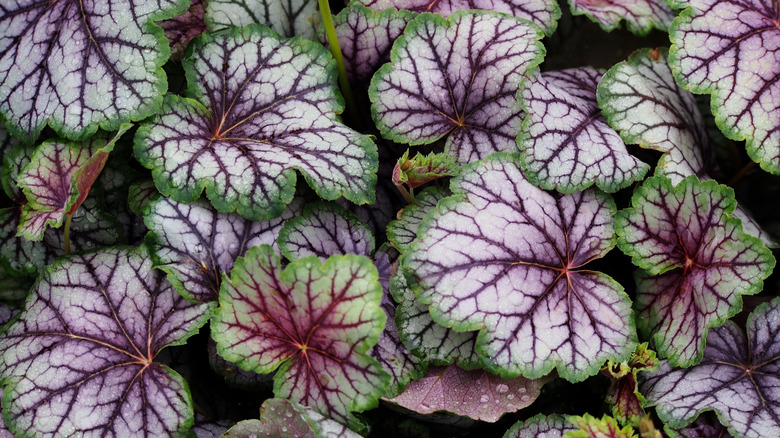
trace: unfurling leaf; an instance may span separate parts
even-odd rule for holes
[[[645,394],[649,406],[655,406],[657,415],[671,428],[677,429],[687,426],[704,410],[714,410],[721,422],[736,436],[755,438],[780,436],[780,396],[776,390],[780,373],[780,337],[780,299],[758,306],[747,320],[747,334],[731,321],[726,321],[723,326],[711,330],[707,339],[707,345],[700,363],[686,369],[673,369],[667,361],[662,361],[659,370],[643,379],[640,390]],[[682,436],[713,436],[705,433],[717,430],[710,421],[705,421],[698,430],[685,431]]]
[[[708,328],[720,325],[742,309],[742,296],[760,292],[765,278],[771,273],[776,261],[772,254],[758,239],[743,233],[739,221],[731,216],[736,204],[732,190],[713,181],[700,182],[694,175],[674,186],[668,178],[652,177],[634,192],[632,207],[618,212],[616,223],[620,249],[632,258],[634,264],[641,268],[636,274],[637,290],[635,305],[639,330],[647,338],[652,339],[657,353],[675,366],[691,366],[702,358]]]
[[[60,259],[44,270],[22,314],[0,336],[0,377],[6,385],[3,416],[10,421],[10,429],[15,435],[41,437],[95,435],[104,437],[139,436],[172,436],[182,433],[192,424],[193,408],[187,385],[177,373],[154,359],[165,346],[182,344],[209,319],[208,305],[191,305],[173,289],[161,272],[154,270],[145,248],[136,249],[110,249]]]
[[[638,372],[655,371],[658,367],[658,362],[654,351],[648,349],[648,344],[644,343],[639,345],[628,361],[620,363],[609,361],[606,366],[602,369],[602,373],[613,379],[607,397],[607,401],[612,408],[612,416],[622,424],[638,425],[643,420],[645,413],[643,408],[645,399],[638,389],[637,376]]]
[[[276,372],[274,390],[275,395],[309,407],[326,416],[357,427],[359,423],[351,412],[373,408],[386,390],[390,378],[377,361],[369,357],[368,350],[375,345],[387,319],[380,306],[382,292],[376,269],[369,259],[357,255],[332,256],[323,264],[315,257],[306,257],[291,263],[282,271],[279,259],[269,245],[251,248],[245,257],[237,260],[229,278],[224,280],[220,291],[220,306],[212,321],[212,336],[216,342],[219,354],[244,369],[262,373]]]
[[[138,129],[135,140],[135,154],[142,164],[152,169],[156,185],[161,193],[183,203],[193,203],[204,189],[209,200],[220,212],[234,212],[253,220],[271,219],[280,215],[294,195],[297,168],[322,198],[333,199],[342,196],[358,204],[373,202],[377,165],[377,149],[368,136],[357,133],[340,122],[337,116],[343,109],[343,100],[338,93],[336,83],[336,66],[329,52],[318,44],[296,38],[285,40],[268,28],[251,25],[240,29],[234,28],[215,34],[202,34],[193,44],[193,54],[182,62],[188,79],[188,92],[193,98],[167,96],[162,114]]]
[[[394,169],[392,178],[394,183],[409,201],[413,201],[413,190],[417,187],[443,177],[455,175],[458,170],[458,166],[454,159],[442,153],[431,153],[425,156],[418,152],[416,156],[410,159],[409,156],[409,149],[404,154],[397,162]],[[404,183],[409,188],[408,192],[404,187]]]
[[[556,368],[561,377],[571,381],[580,381],[596,373],[606,359],[626,360],[637,345],[630,300],[618,283],[602,273],[581,268],[592,260],[602,257],[615,245],[613,219],[616,209],[611,197],[595,190],[560,195],[544,192],[527,181],[520,170],[517,158],[504,154],[495,154],[484,161],[470,165],[451,183],[453,196],[439,202],[437,208],[426,216],[418,231],[418,238],[403,256],[402,268],[416,282],[412,286],[422,302],[428,304],[434,320],[458,331],[481,330],[475,347],[486,369],[506,377],[522,376],[538,379]]]
[[[569,421],[579,429],[575,431],[569,431],[562,437],[567,438],[638,438],[631,426],[627,426],[621,429],[616,420],[606,415],[599,420],[587,413],[583,416],[570,416]]]

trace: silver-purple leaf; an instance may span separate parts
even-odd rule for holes
[[[739,221],[731,216],[736,204],[732,190],[713,181],[700,182],[695,176],[689,176],[675,186],[667,177],[652,177],[634,191],[632,207],[618,212],[615,227],[619,237],[618,244],[621,250],[632,258],[634,264],[641,268],[636,274],[637,292],[634,307],[637,313],[637,325],[644,337],[652,340],[660,358],[666,358],[675,366],[690,366],[701,360],[709,327],[717,327],[742,309],[742,295],[758,294],[775,265],[773,254],[756,238],[743,233]]]
[[[514,412],[530,405],[539,395],[541,387],[545,381],[541,379],[533,380],[522,377],[504,379],[483,370],[464,370],[455,365],[444,367],[431,367],[422,379],[411,382],[403,392],[388,401],[422,414],[429,414],[442,410],[448,411],[477,420],[495,422],[505,413]]]
[[[557,26],[557,21],[561,15],[561,11],[556,1],[547,0],[408,0],[360,0],[358,1],[376,12],[391,9],[402,9],[420,13],[431,12],[447,17],[460,10],[476,9],[500,12],[530,21],[544,31],[545,35],[552,35]]]
[[[675,2],[679,8],[687,7],[674,22],[670,30],[671,47],[669,62],[679,82],[692,92],[712,94],[711,104],[717,125],[726,136],[735,140],[747,140],[747,153],[766,170],[776,174],[780,173],[780,30],[777,23],[780,18],[780,10],[776,1],[766,0],[680,0]]]
[[[483,365],[476,351],[477,332],[459,332],[437,323],[433,320],[429,311],[429,306],[421,302],[418,297],[408,285],[400,266],[398,271],[390,280],[390,290],[398,305],[396,312],[396,320],[399,336],[405,346],[417,356],[436,365],[446,365],[455,363],[460,367],[466,369],[474,369],[479,368]]]
[[[700,113],[693,95],[677,85],[667,62],[667,48],[654,50],[644,49],[633,53],[626,62],[619,63],[607,73],[598,88],[598,101],[609,123],[620,132],[626,142],[665,152],[656,169],[656,174],[668,177],[675,184],[690,175],[696,175],[702,179],[709,179],[709,175],[718,171],[714,151],[709,142],[705,122]],[[761,228],[744,208],[738,205],[734,215],[742,220],[745,232],[759,238],[766,244],[772,246],[777,245],[768,233]]]
[[[293,201],[278,218],[264,221],[250,221],[234,213],[219,213],[203,201],[187,204],[178,203],[169,198],[159,197],[147,205],[144,217],[146,225],[150,231],[147,237],[157,267],[168,273],[168,278],[178,291],[188,299],[197,302],[215,301],[218,297],[223,272],[228,274],[237,258],[245,254],[250,247],[265,244],[276,246],[276,241],[284,221],[299,214],[303,210],[302,200]]]
[[[415,203],[408,206],[401,211],[398,219],[388,224],[387,229],[388,238],[394,247],[402,253],[406,251],[411,244],[417,237],[417,228],[427,213],[434,209],[439,200],[442,199],[450,194],[446,188],[438,187],[430,187],[415,196]]]
[[[571,381],[580,381],[597,372],[606,359],[625,361],[636,346],[636,334],[630,300],[618,283],[603,273],[580,268],[605,254],[616,244],[612,221],[617,209],[610,196],[594,190],[561,195],[544,192],[526,180],[519,168],[518,158],[504,154],[496,154],[481,162],[468,166],[451,184],[453,196],[439,202],[436,210],[428,215],[419,228],[418,239],[403,257],[403,267],[416,281],[414,288],[422,302],[428,304],[434,320],[458,331],[480,330],[476,347],[486,369],[506,377],[522,375],[529,378],[538,378],[556,369],[561,377]]]
[[[45,437],[92,434],[103,437],[144,436],[169,436],[181,433],[192,424],[193,409],[186,383],[176,372],[154,360],[159,351],[166,346],[182,344],[209,319],[208,306],[190,304],[175,291],[160,272],[154,270],[145,248],[136,249],[110,249],[61,259],[45,269],[21,316],[5,329],[0,337],[0,376],[6,385],[4,415],[11,420],[10,430],[17,435]]]
[[[555,414],[547,416],[539,414],[522,422],[515,423],[505,434],[502,438],[560,438],[567,432],[577,430],[564,416]]]
[[[204,189],[209,200],[221,212],[236,212],[255,221],[279,216],[295,194],[296,168],[323,199],[335,199],[342,196],[358,204],[373,202],[377,163],[376,147],[367,135],[362,135],[342,124],[337,115],[343,110],[343,101],[336,87],[336,66],[329,52],[318,44],[298,38],[286,40],[264,26],[234,28],[215,34],[202,34],[193,44],[193,54],[183,62],[192,98],[166,97],[163,113],[151,122],[140,127],[135,138],[135,155],[144,166],[151,168],[159,192],[179,202],[190,203],[197,199]]]
[[[106,131],[117,130],[121,123],[143,119],[157,112],[167,85],[165,75],[161,67],[170,54],[162,31],[153,21],[169,18],[183,10],[187,3],[179,0],[75,1],[48,1],[21,0],[0,5],[0,26],[3,30],[0,40],[0,111],[8,120],[7,125],[14,135],[28,142],[34,141],[47,122],[59,135],[72,139],[83,139],[94,133],[99,126]]]
[[[644,177],[649,167],[628,152],[620,136],[607,124],[596,102],[596,88],[602,76],[601,72],[589,67],[547,72],[530,79],[520,93],[521,104],[527,115],[517,139],[522,155],[523,170],[528,178],[543,189],[571,193],[595,185],[606,192],[614,192]]]
[[[618,131],[626,144],[637,144],[641,147],[665,152],[656,169],[656,174],[668,177],[676,184],[689,175],[703,176],[717,169],[714,152],[710,146],[703,119],[692,94],[678,86],[667,63],[667,48],[653,49],[643,49],[632,53],[627,60],[612,67],[605,75],[598,87],[598,103],[610,125]]]
[[[382,64],[390,61],[390,51],[394,41],[402,34],[407,24],[416,16],[408,11],[392,9],[375,12],[357,2],[352,2],[334,17],[334,22],[339,43],[343,54],[346,71],[352,87],[367,87],[372,76]]]
[[[421,14],[410,23],[391,51],[391,63],[384,65],[373,77],[369,88],[372,116],[383,137],[398,142],[414,145],[428,144],[446,136],[445,151],[462,164],[483,158],[495,151],[516,151],[515,139],[524,117],[516,97],[520,82],[542,61],[544,49],[539,40],[543,37],[539,29],[525,21],[488,11],[458,11],[446,19],[431,13]]]
[[[215,31],[221,30],[231,27],[242,27],[254,23],[266,25],[283,36],[288,37],[299,35],[306,39],[315,40],[322,24],[317,0],[209,0],[206,11],[206,22],[210,30]]]
[[[673,369],[666,361],[662,361],[661,368],[642,382],[641,389],[650,405],[654,405],[659,416],[669,427],[677,429],[689,425],[703,410],[714,410],[720,420],[734,436],[747,437],[768,437],[780,435],[780,367],[777,360],[780,355],[780,300],[776,299],[758,306],[747,320],[747,334],[734,323],[730,321],[710,331],[702,361],[698,364],[686,369]]]
[[[605,30],[609,32],[619,27],[621,22],[625,20],[627,27],[631,32],[640,36],[647,35],[654,28],[665,31],[670,27],[675,16],[673,10],[662,0],[637,0],[621,1],[607,0],[603,1],[597,0],[568,0],[573,15],[585,15],[593,21],[597,23]]]
[[[283,255],[289,260],[293,261],[306,256],[315,256],[324,261],[333,254],[353,254],[371,256],[375,246],[374,237],[370,230],[351,213],[334,203],[315,203],[306,205],[303,212],[287,220],[279,231],[278,244]]]

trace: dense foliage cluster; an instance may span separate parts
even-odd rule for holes
[[[0,382],[3,388],[0,436],[417,437],[467,434],[501,437],[780,437],[780,298],[773,273],[780,223],[780,5],[777,0],[647,0],[616,2],[536,0],[353,0],[347,5],[309,0],[21,0],[0,5],[0,157],[2,161],[0,208]]]

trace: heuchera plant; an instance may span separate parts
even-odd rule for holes
[[[780,231],[780,3],[776,0],[630,0],[622,2],[533,0],[203,0],[22,0],[0,4],[0,327],[1,437],[438,437],[780,437],[779,282],[773,275]]]

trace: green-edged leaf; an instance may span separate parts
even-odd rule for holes
[[[480,421],[495,422],[505,413],[517,411],[530,405],[538,397],[544,381],[540,379],[533,380],[520,377],[509,379],[504,379],[481,370],[464,370],[455,365],[444,367],[431,367],[422,379],[411,382],[404,391],[389,401],[416,412],[426,414],[444,410]]]
[[[708,328],[720,325],[742,308],[741,296],[760,292],[765,278],[773,271],[775,260],[770,251],[757,239],[743,233],[739,221],[730,216],[736,206],[731,189],[711,181],[700,182],[695,176],[689,176],[675,186],[665,177],[652,177],[634,192],[632,207],[619,212],[616,219],[616,228],[619,238],[618,245],[641,269],[636,273],[637,295],[635,302],[639,331],[647,338],[651,338],[660,357],[667,358],[675,366],[690,366],[701,360]]]
[[[547,416],[539,414],[529,419],[516,423],[504,434],[503,438],[560,438],[568,431],[577,429],[568,420],[567,418],[561,415],[554,414]]]
[[[406,207],[401,211],[398,219],[388,224],[387,229],[388,238],[392,244],[398,251],[402,253],[406,252],[410,244],[416,239],[418,226],[428,212],[434,208],[440,199],[444,198],[450,194],[446,188],[436,187],[430,187],[415,196],[415,203]]]
[[[595,185],[608,192],[614,192],[644,177],[649,167],[629,153],[620,137],[605,121],[596,103],[596,88],[603,73],[589,67],[546,72],[531,79],[520,93],[521,106],[527,115],[517,139],[517,143],[522,153],[523,168],[528,178],[541,188],[569,193]]]
[[[377,165],[376,147],[369,137],[356,132],[339,122],[337,115],[344,107],[336,86],[336,66],[329,53],[316,43],[298,39],[284,40],[270,29],[260,26],[249,26],[216,34],[204,34],[193,42],[193,54],[183,62],[193,99],[170,96],[165,99],[164,112],[153,121],[140,127],[135,137],[135,153],[142,164],[152,169],[156,185],[160,192],[180,202],[191,203],[204,191],[212,203],[220,212],[235,212],[254,220],[269,219],[280,215],[295,193],[296,168],[303,173],[307,181],[322,198],[333,199],[342,196],[358,204],[373,202]]]
[[[619,1],[569,0],[569,4],[573,15],[585,15],[608,32],[620,27],[621,21],[625,20],[627,27],[631,32],[640,36],[647,35],[654,28],[665,31],[671,26],[675,14],[669,6],[662,0],[637,0]]]
[[[301,201],[293,201],[278,218],[256,222],[250,221],[234,213],[219,213],[203,201],[183,205],[165,197],[159,197],[149,203],[144,215],[146,225],[150,231],[147,237],[157,267],[168,273],[168,279],[183,296],[197,303],[218,300],[222,273],[229,273],[238,257],[244,255],[250,247],[265,244],[276,246],[276,241],[284,221],[298,215],[303,209]]]
[[[61,226],[66,215],[72,216],[86,198],[93,184],[102,170],[116,142],[132,125],[124,124],[113,138],[103,135],[97,135],[84,142],[78,143],[53,140],[47,141],[37,148],[30,161],[21,171],[18,176],[18,185],[23,191],[28,201],[23,208],[18,234],[30,240],[42,241],[45,229],[49,226],[57,228]]]
[[[747,334],[732,321],[726,321],[723,326],[711,329],[702,362],[687,369],[674,369],[666,361],[662,362],[659,371],[642,380],[641,388],[651,406],[655,406],[657,415],[671,428],[677,429],[685,427],[704,411],[713,410],[731,434],[737,437],[761,438],[778,436],[780,432],[780,396],[778,389],[780,346],[780,300],[775,299],[758,307],[747,318]],[[699,426],[680,433],[684,437],[716,436],[702,432],[722,430],[716,422],[704,419]]]
[[[245,258],[238,258],[229,278],[223,281],[220,293],[220,306],[212,321],[212,337],[216,340],[219,354],[244,369],[265,373],[277,370],[273,394],[310,407],[324,415],[354,426],[360,425],[351,412],[373,408],[386,390],[390,378],[377,361],[368,356],[368,350],[375,345],[387,319],[380,307],[382,292],[376,269],[369,259],[357,255],[331,256],[324,265],[315,257],[307,257],[291,263],[282,271],[279,259],[269,245],[249,249]]]
[[[372,115],[383,137],[399,142],[415,145],[427,144],[447,136],[445,151],[462,164],[483,158],[495,151],[516,151],[515,139],[522,123],[523,114],[516,99],[519,83],[543,60],[544,48],[540,43],[541,31],[527,22],[493,12],[481,11],[458,11],[446,19],[431,13],[422,14],[409,23],[404,33],[393,46],[390,63],[383,66],[373,77],[369,91]]]
[[[414,288],[422,302],[429,304],[433,320],[459,331],[480,330],[476,347],[486,369],[506,377],[522,376],[538,379],[556,368],[561,377],[571,381],[580,381],[597,372],[606,359],[625,360],[635,348],[636,338],[630,300],[618,283],[603,273],[580,268],[605,254],[615,245],[613,219],[616,209],[611,197],[593,190],[566,195],[553,194],[540,190],[527,181],[520,170],[517,157],[496,154],[482,162],[468,166],[451,184],[453,197],[440,201],[436,210],[426,216],[418,231],[418,239],[403,256],[403,267],[415,280]]]
[[[316,39],[321,22],[321,18],[317,0],[209,0],[206,10],[206,22],[210,30],[214,31],[225,29],[232,26],[241,27],[254,23],[258,23],[268,26],[281,35],[287,37],[292,37],[298,35],[310,40]]]
[[[154,359],[165,346],[182,344],[209,319],[209,306],[188,304],[167,282],[161,272],[154,270],[145,248],[135,249],[110,249],[61,259],[45,269],[21,315],[5,328],[0,338],[0,377],[5,385],[2,416],[15,436],[53,437],[58,436],[173,436],[182,433],[193,424],[193,408],[187,385],[181,376]]]
[[[750,0],[734,1],[706,0],[675,0],[676,7],[687,7],[674,22],[670,30],[671,47],[669,62],[679,82],[692,92],[712,94],[711,104],[717,125],[727,137],[736,140],[747,140],[747,153],[766,170],[776,174],[780,173],[780,69],[778,54],[780,9],[775,1]]]
[[[278,243],[282,253],[287,259],[293,261],[306,256],[315,256],[324,261],[332,255],[355,254],[371,257],[375,246],[374,237],[370,230],[351,213],[334,203],[315,203],[306,205],[303,213],[287,220],[279,232]]]
[[[402,9],[420,13],[431,12],[447,17],[460,10],[475,9],[496,11],[530,21],[543,30],[546,35],[552,35],[557,26],[557,21],[562,14],[557,2],[549,0],[445,0],[438,1],[422,0],[358,0],[363,4],[376,11],[381,11],[389,9]]]
[[[86,139],[100,127],[107,131],[117,130],[123,122],[140,120],[158,111],[167,83],[162,67],[170,52],[161,29],[152,21],[168,18],[184,10],[188,2],[180,0],[162,0],[48,1],[20,0],[0,6],[0,27],[3,31],[0,41],[0,111],[8,120],[7,125],[13,134],[26,142],[33,142],[48,122],[59,135],[76,140]]]

